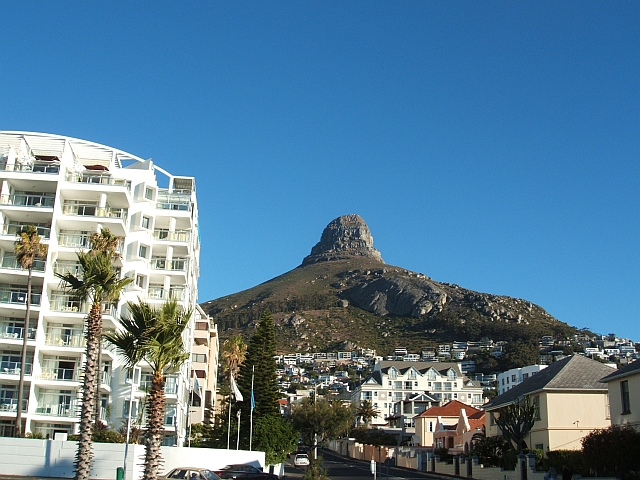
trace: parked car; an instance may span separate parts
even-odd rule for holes
[[[233,465],[228,465],[221,469],[215,472],[221,479],[245,479],[268,480],[279,480],[276,475],[264,472],[260,469],[250,464],[231,464]]]
[[[210,470],[205,468],[193,467],[178,467],[170,471],[164,478],[170,479],[191,480],[220,480],[220,477],[214,472]]]
[[[293,463],[295,467],[308,466],[309,464],[309,458],[307,454],[303,453],[299,453],[295,455]]]

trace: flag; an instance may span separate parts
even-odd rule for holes
[[[251,409],[252,411],[255,407],[255,401],[253,387],[251,390]]]
[[[232,374],[230,378],[231,380],[231,390],[237,402],[238,401],[243,401],[243,397],[239,389],[238,388],[233,376]]]

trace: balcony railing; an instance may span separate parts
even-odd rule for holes
[[[36,415],[47,415],[61,417],[78,417],[78,406],[77,402],[74,398],[71,402],[67,403],[48,403],[38,402],[38,406],[36,409]]]
[[[148,291],[147,298],[155,300],[165,300],[169,299],[179,301],[184,301],[185,295],[185,289],[181,287],[177,288],[172,288],[168,291],[162,287],[157,287],[149,286]]]
[[[26,300],[27,294],[26,289],[22,289],[12,288],[5,286],[0,286],[0,303],[19,304],[26,304]],[[31,295],[30,304],[35,306],[39,306],[41,301],[41,294],[32,292]]]
[[[81,312],[83,304],[83,302],[76,297],[71,296],[59,295],[52,295],[50,302],[50,308],[52,311],[65,312],[70,312],[74,313]]]
[[[0,339],[24,339],[24,326],[18,326],[13,322],[0,322]],[[28,328],[28,339],[35,339],[35,328]]]
[[[15,193],[17,194],[3,195],[0,196],[0,203],[5,205],[22,206],[45,208],[53,208],[55,200],[55,195],[32,194],[26,193]]]
[[[55,274],[63,274],[70,273],[81,279],[82,278],[83,270],[81,265],[79,262],[71,260],[56,260],[53,265],[53,270]]]
[[[11,399],[6,399],[0,400],[0,412],[16,412],[18,403],[17,398],[13,398]],[[27,411],[27,403],[26,398],[23,402],[22,411],[25,412]]]
[[[45,343],[48,345],[80,348],[85,346],[85,339],[82,328],[52,327],[46,330]]]
[[[151,269],[161,270],[182,271],[187,271],[187,259],[178,259],[168,260],[165,258],[153,257],[150,264]]]
[[[16,375],[20,375],[21,366],[20,362],[8,362],[2,361],[0,364],[0,374]],[[33,363],[25,363],[25,375],[31,375],[32,373]]]
[[[29,225],[25,223],[10,223],[3,225],[0,231],[2,235],[10,235],[15,236],[21,231],[23,227]],[[35,225],[38,234],[45,239],[49,239],[51,231],[50,227],[46,226],[39,225]]]
[[[92,244],[90,239],[91,235],[84,233],[77,233],[67,232],[61,231],[58,237],[58,245],[64,247],[88,249],[92,248]],[[123,253],[123,245],[121,241],[115,251],[121,254]]]
[[[107,372],[103,371],[101,377],[101,384],[106,385],[110,385],[111,383],[112,376],[110,372]]]
[[[78,381],[80,376],[78,369],[58,368],[53,368],[49,369],[43,369],[41,373],[38,378],[46,380],[75,381]]]
[[[84,216],[104,217],[120,219],[124,221],[127,217],[127,209],[123,208],[105,207],[100,207],[95,204],[70,203],[66,202],[63,205],[63,214],[67,215]]]
[[[188,242],[190,238],[190,232],[186,230],[183,230],[172,232],[168,230],[156,229],[153,233],[154,240],[162,241],[175,242]]]
[[[131,181],[123,179],[114,178],[109,175],[94,175],[72,174],[68,174],[66,177],[66,181],[77,183],[98,184],[102,185],[117,186],[121,186],[127,188],[130,192],[131,186]]]
[[[31,164],[20,164],[8,165],[5,161],[0,164],[0,170],[9,171],[21,172],[34,173],[40,173],[55,174],[59,173],[60,169],[59,164],[51,164],[51,162],[35,162]]]
[[[171,193],[165,190],[158,190],[156,206],[157,209],[169,210],[190,211],[191,209],[191,197],[190,192],[180,193],[182,192],[173,192]]]
[[[16,255],[5,255],[0,262],[0,267],[9,269],[18,270],[23,270],[17,259]],[[37,258],[33,260],[33,265],[32,267],[33,271],[44,272],[46,263],[44,260]]]

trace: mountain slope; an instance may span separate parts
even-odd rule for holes
[[[374,348],[381,354],[390,354],[396,346],[404,346],[415,352],[426,346],[434,346],[443,341],[462,340],[477,340],[485,336],[496,340],[536,340],[543,335],[570,335],[575,329],[555,319],[540,307],[525,300],[471,291],[456,285],[438,282],[420,274],[384,263],[379,252],[373,248],[373,239],[364,221],[357,214],[340,217],[329,224],[322,235],[321,240],[298,268],[248,290],[207,302],[200,305],[217,323],[223,338],[234,333],[251,334],[262,312],[269,308],[275,319],[278,351],[282,352],[350,349],[355,347]]]

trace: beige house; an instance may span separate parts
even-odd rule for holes
[[[472,447],[472,439],[475,434],[481,434],[485,421],[485,412],[476,410],[467,414],[468,408],[461,408],[457,423],[451,424],[445,422],[439,419],[436,425],[436,430],[434,434],[434,448],[447,448],[450,454],[469,454]]]
[[[640,359],[625,366],[603,378],[601,382],[606,383],[608,388],[609,396],[611,419],[611,425],[628,425],[633,426],[636,430],[640,430]]]
[[[488,436],[502,435],[495,421],[502,409],[528,396],[538,407],[538,417],[526,441],[528,447],[546,451],[562,449],[577,450],[581,448],[581,439],[593,430],[608,427],[610,423],[608,393],[600,379],[612,373],[611,367],[579,355],[573,355],[553,363],[547,368],[529,378],[510,390],[495,398],[484,406],[486,413],[486,431]]]

